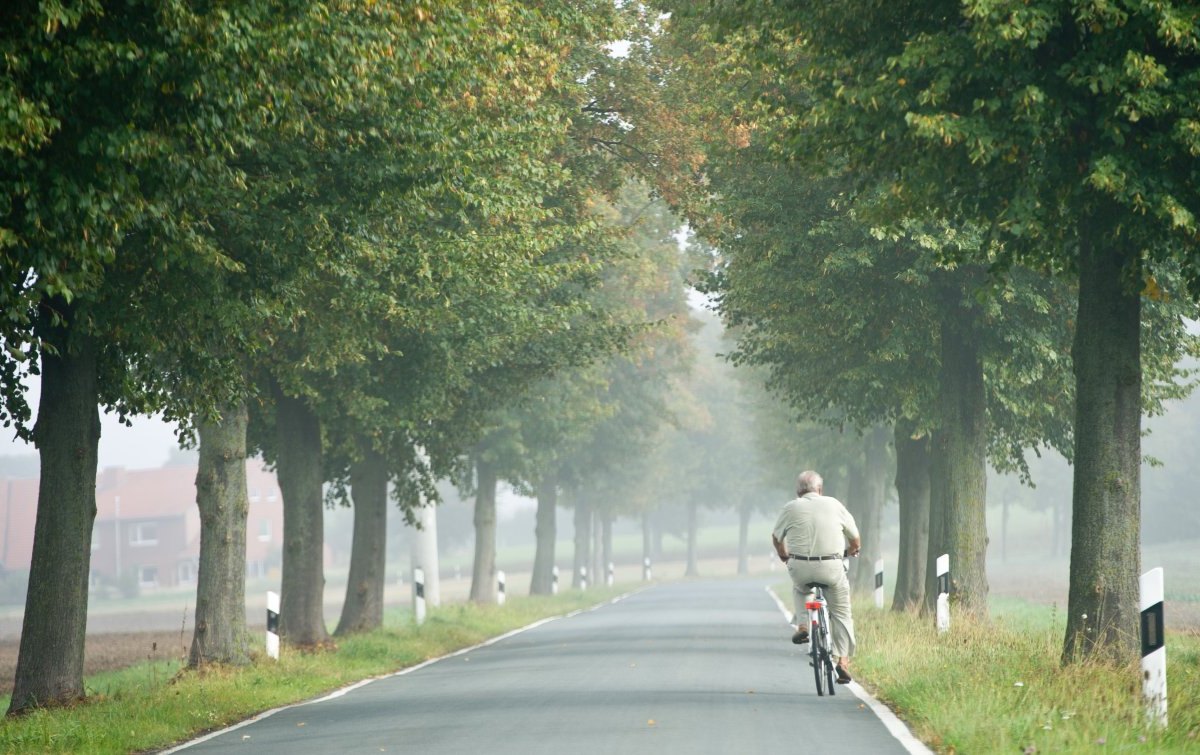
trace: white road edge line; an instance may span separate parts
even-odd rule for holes
[[[893,737],[897,739],[906,750],[914,755],[933,755],[933,751],[913,735],[911,731],[904,722],[900,719],[885,705],[875,698],[856,682],[851,681],[846,687],[865,704],[869,707]],[[782,612],[786,621],[791,622],[792,614],[770,586],[766,586],[766,591]]]
[[[466,648],[455,651],[388,674],[370,678],[353,683],[320,698],[281,706],[258,714],[241,722],[213,732],[160,752],[160,755],[168,755],[180,751],[267,718],[283,710],[315,704],[335,699],[375,681],[406,675],[438,662],[474,651],[551,622],[576,616],[608,605],[612,605],[644,589],[641,587],[629,592],[590,607],[555,616],[548,617]]]

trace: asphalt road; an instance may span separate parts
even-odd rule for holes
[[[790,629],[762,579],[673,583],[651,587],[599,608],[541,624],[488,645],[349,690],[335,697],[285,709],[182,748],[189,755],[211,752],[331,753],[485,753],[489,755],[547,753],[645,755],[819,751],[854,753],[906,753],[869,707],[843,686],[835,697],[817,697],[804,649],[790,644]]]

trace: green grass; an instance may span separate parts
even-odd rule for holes
[[[423,626],[415,626],[408,611],[398,609],[385,615],[385,628],[366,635],[338,639],[336,649],[303,654],[284,646],[278,662],[259,656],[249,667],[181,671],[177,662],[156,662],[89,677],[85,682],[88,700],[65,708],[38,710],[24,716],[0,721],[0,753],[49,752],[125,753],[166,747],[206,731],[221,728],[271,708],[316,697],[362,679],[384,675],[477,643],[536,621],[595,605],[619,594],[627,588],[565,592],[553,597],[511,597],[504,606],[451,605],[432,610]],[[0,697],[0,706],[7,710],[9,696]]]
[[[1147,726],[1137,669],[1089,665],[1062,668],[1059,661],[1066,619],[1055,609],[1011,599],[993,601],[991,621],[974,622],[956,617],[948,634],[937,635],[932,619],[876,610],[868,600],[856,600],[856,631],[859,651],[855,658],[856,678],[897,712],[920,738],[940,753],[1057,753],[1131,751],[1151,753],[1200,752],[1200,636],[1169,632],[1167,639],[1169,723],[1167,730]]]

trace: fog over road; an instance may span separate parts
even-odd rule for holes
[[[790,630],[761,578],[722,581],[695,581],[653,586],[596,609],[537,625],[491,644],[349,690],[338,697],[289,708],[180,749],[190,755],[206,752],[284,752],[288,753],[371,752],[530,754],[770,753],[817,749],[832,752],[906,753],[906,749],[846,686],[833,697],[817,697],[803,648],[790,644]]]

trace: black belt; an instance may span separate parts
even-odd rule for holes
[[[788,557],[790,559],[806,561],[819,561],[839,559],[844,558],[840,555],[812,556],[805,556],[789,554]]]

